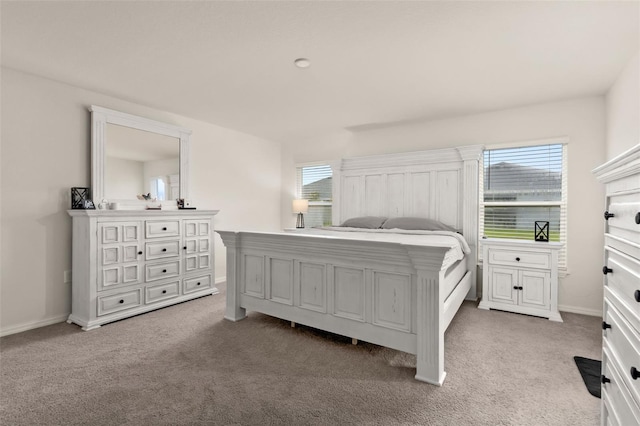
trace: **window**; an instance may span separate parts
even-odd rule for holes
[[[309,208],[308,212],[305,216],[305,223],[306,227],[328,226],[332,225],[332,170],[328,164],[317,165],[301,166],[297,168],[297,187],[296,194],[297,198],[305,199],[309,200]]]
[[[549,221],[549,240],[565,243],[559,255],[560,268],[566,268],[566,229],[567,190],[566,143],[551,144],[500,149],[485,150],[480,180],[482,195],[480,201],[480,235],[493,238],[505,238],[534,240],[534,221]]]

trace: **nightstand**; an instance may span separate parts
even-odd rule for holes
[[[562,322],[558,307],[558,255],[562,243],[501,239],[482,239],[483,253],[483,289],[482,300],[478,307],[482,309],[495,309],[543,317],[553,321]]]

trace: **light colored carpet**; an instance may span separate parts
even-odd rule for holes
[[[478,310],[475,303],[465,302],[447,332],[445,358],[447,377],[443,388],[415,381],[415,356],[361,342],[354,347],[349,339],[304,327],[292,329],[287,322],[256,313],[237,323],[223,320],[225,285],[219,286],[223,293],[148,313],[84,333],[76,326],[62,323],[1,338],[0,343],[1,398],[0,417],[1,425],[203,425],[207,424],[268,425],[346,425],[599,425],[599,400],[588,393],[572,358],[577,355],[600,360],[600,318],[563,313],[564,324],[505,312]]]

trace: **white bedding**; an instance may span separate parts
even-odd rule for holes
[[[466,254],[470,253],[470,248],[463,236],[455,232],[443,231],[410,230],[392,229],[375,229],[340,227],[321,227],[317,228],[296,229],[296,233],[350,239],[386,242],[413,245],[439,247],[445,247],[450,249],[446,254],[443,263],[443,269],[448,267],[457,261],[463,259]]]

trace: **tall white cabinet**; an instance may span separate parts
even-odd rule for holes
[[[602,376],[602,425],[640,425],[640,145],[637,146],[597,168],[594,172],[598,180],[605,185],[606,194],[603,217],[604,227],[604,259],[602,269],[604,280]]]
[[[214,280],[213,218],[217,211],[191,210],[158,211],[150,210],[68,210],[72,220],[72,311],[67,322],[79,324],[85,330],[91,330],[107,323],[198,297],[218,293]]]

